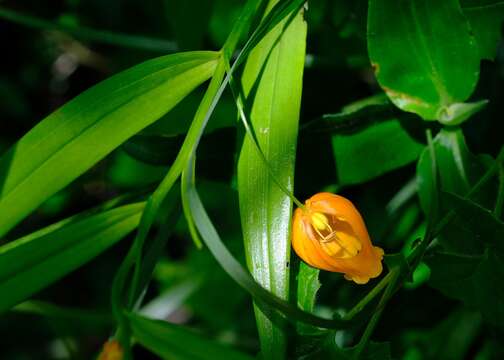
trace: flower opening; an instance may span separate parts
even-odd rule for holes
[[[343,273],[346,279],[351,280],[359,284],[365,284],[372,278],[379,276],[382,271],[381,261],[384,253],[381,248],[373,246],[361,215],[350,201],[341,196],[329,193],[318,193],[306,201],[304,209],[299,208],[294,212],[293,227],[293,235],[292,244],[295,251],[302,260],[314,267],[329,271]]]

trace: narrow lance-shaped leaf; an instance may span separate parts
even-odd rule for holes
[[[398,0],[370,0],[368,18],[368,51],[379,83],[395,105],[403,110],[416,113],[426,120],[437,120],[443,123],[453,125],[461,123],[484,105],[486,101],[475,103],[464,103],[472,93],[477,82],[479,74],[479,55],[477,45],[468,22],[461,9],[458,0],[412,0],[408,1]]]
[[[285,21],[269,32],[251,53],[247,61],[242,79],[242,83],[247,102],[246,106],[260,145],[276,177],[291,192],[293,188],[293,179],[304,61],[305,53],[306,25],[301,11],[283,33]],[[250,139],[246,137],[240,155],[238,169],[238,183],[241,214],[247,261],[250,270],[260,284],[282,298],[287,299],[289,294],[290,224],[292,205],[290,198],[278,188]],[[281,329],[256,308],[256,317],[260,336],[262,352],[266,358],[284,358],[286,338]],[[269,1],[267,12],[278,2]]]
[[[145,203],[127,205],[84,218],[76,217],[72,220],[64,221],[64,226],[52,226],[9,243],[0,248],[0,308],[0,312],[7,310],[93,258],[114,244],[123,237],[137,227]]]
[[[215,52],[189,52],[161,57],[143,63],[110,78],[86,91],[47,117],[20,140],[0,159],[0,236],[2,236],[50,196],[61,189],[96,163],[130,137],[158,119],[173,107],[197,86],[210,77],[215,68],[219,54]]]

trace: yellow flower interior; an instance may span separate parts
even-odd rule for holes
[[[332,257],[345,259],[354,257],[361,251],[362,245],[360,241],[353,231],[350,225],[343,221],[338,220],[333,216],[328,216],[320,212],[313,212],[311,215],[311,224],[318,240],[322,248],[328,255]]]

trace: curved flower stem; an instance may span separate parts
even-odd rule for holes
[[[394,292],[401,276],[401,267],[396,267],[389,272],[390,277],[388,284],[372,317],[368,323],[360,340],[356,347],[356,351],[353,357],[355,360],[359,359],[368,342],[388,301]]]
[[[365,306],[370,302],[389,284],[392,279],[394,275],[394,270],[393,270],[388,272],[388,273],[385,277],[381,279],[379,283],[360,300],[343,318],[343,320],[350,320],[361,311],[362,311]]]

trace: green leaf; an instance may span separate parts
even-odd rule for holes
[[[368,18],[368,51],[379,83],[395,105],[403,110],[416,113],[426,120],[439,120],[446,124],[455,125],[466,119],[468,111],[473,111],[475,106],[461,104],[472,94],[479,76],[479,57],[477,45],[468,22],[461,10],[458,0],[447,0],[440,2],[436,0],[370,0]]]
[[[165,321],[153,320],[139,316],[131,313],[129,317],[131,328],[133,335],[140,344],[159,356],[163,359],[178,360],[192,360],[221,359],[252,360],[253,358],[245,354],[206,338],[179,325],[175,325]]]
[[[252,126],[255,128],[258,142],[278,181],[292,191],[294,174],[295,154],[301,98],[306,39],[306,25],[301,11],[284,31],[285,21],[279,24],[264,37],[249,55],[242,77],[242,83]],[[269,171],[250,138],[246,137],[240,154],[238,166],[238,185],[241,215],[247,263],[255,279],[264,287],[285,300],[289,295],[290,226],[292,206],[289,196],[284,193],[271,178]],[[262,355],[267,358],[284,358],[286,338],[281,329],[256,307],[256,316],[261,343]],[[269,2],[267,12],[279,1],[274,0]]]
[[[148,61],[114,76],[93,87],[80,95],[46,118],[14,145],[0,160],[0,181],[3,185],[0,191],[0,212],[2,219],[0,226],[0,236],[2,236],[50,196],[67,185],[130,137],[158,119],[173,107],[191,91],[211,76],[215,68],[219,54],[215,52],[192,52],[165,56]]]
[[[171,22],[177,42],[181,51],[194,50],[202,48],[204,37],[206,33],[212,11],[213,2],[205,0],[186,0],[182,1],[164,0],[164,4],[167,21]]]
[[[303,262],[300,262],[298,275],[297,276],[297,303],[298,307],[305,311],[313,313],[314,311],[317,293],[321,286],[319,279],[320,270],[309,266]],[[302,324],[298,324],[297,329],[299,334],[310,334],[313,332],[313,328]]]
[[[473,30],[478,46],[480,58],[483,59],[493,60],[495,58],[498,44],[502,37],[501,30],[501,26],[504,19],[504,1],[494,1],[490,3],[488,1],[480,0],[461,0],[461,4],[464,13],[467,17]]]
[[[393,119],[373,125],[357,133],[348,135],[335,135],[332,139],[333,149],[335,157],[339,184],[342,185],[357,184],[367,181],[412,162],[417,159],[424,146],[412,138],[401,126],[398,120],[394,119]]]
[[[142,36],[118,33],[93,29],[79,25],[58,23],[49,21],[36,17],[31,16],[0,7],[0,18],[22,25],[38,29],[47,30],[55,30],[70,34],[80,39],[134,49],[139,49],[163,53],[169,53],[177,50],[177,46],[174,42],[159,38],[154,38]]]
[[[120,207],[83,218],[79,216],[61,222],[0,247],[0,291],[2,295],[0,299],[0,312],[7,310],[95,257],[118,241],[137,227],[145,203],[139,203]]]
[[[454,210],[456,214],[464,225],[474,235],[472,240],[483,245],[485,244],[494,247],[504,256],[504,223],[493,215],[489,210],[470,200],[451,193],[444,193],[444,198],[448,207]]]
[[[434,139],[433,144],[439,176],[439,190],[465,196],[485,172],[487,165],[485,158],[477,157],[470,152],[466,145],[462,130],[458,129],[443,129]],[[441,235],[440,240],[447,250],[455,252],[470,252],[481,251],[481,246],[473,238],[473,234],[468,232],[464,222],[456,219],[447,225]],[[427,148],[422,154],[417,165],[417,180],[420,203],[425,214],[432,215],[431,202],[436,191],[433,184],[433,177],[431,168],[433,159]],[[490,182],[473,197],[476,202],[488,207],[492,206],[495,198],[494,184]],[[453,208],[441,199],[440,215],[447,213]]]

